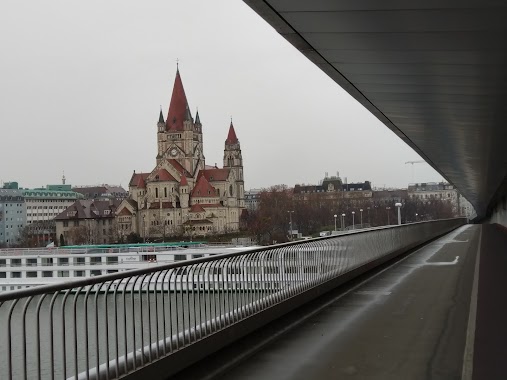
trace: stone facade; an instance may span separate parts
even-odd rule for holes
[[[166,121],[161,110],[157,126],[157,142],[158,150],[155,169],[147,173],[133,173],[129,185],[129,196],[121,203],[116,212],[117,225],[121,236],[125,236],[133,232],[138,233],[142,238],[157,239],[174,235],[203,236],[215,233],[233,232],[238,230],[240,217],[245,207],[243,165],[240,144],[231,121],[224,149],[223,168],[206,165],[203,150],[203,128],[197,111],[194,119],[190,111],[178,69],[176,75],[172,96]]]

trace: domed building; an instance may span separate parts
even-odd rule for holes
[[[240,217],[245,208],[244,193],[243,163],[240,144],[231,120],[224,148],[223,168],[206,165],[203,150],[203,129],[198,112],[193,117],[186,97],[179,70],[177,69],[172,95],[167,116],[165,121],[161,110],[157,126],[157,135],[158,153],[156,159],[156,165],[151,172],[139,173],[134,172],[129,183],[129,196],[117,207],[116,216],[120,237],[124,237],[134,232],[145,238],[160,238],[173,235],[205,236],[214,233],[224,233],[238,231]]]

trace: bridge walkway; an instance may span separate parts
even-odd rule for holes
[[[506,288],[507,250],[507,233],[496,225],[467,225],[434,241],[392,265],[383,268],[376,273],[334,291],[291,314],[269,325],[262,331],[246,338],[229,348],[219,352],[198,365],[180,374],[177,378],[261,379],[400,379],[472,379],[488,379],[506,378],[501,365],[507,354],[506,332],[507,306],[498,297],[498,288]],[[476,257],[480,257],[480,266],[476,266]]]

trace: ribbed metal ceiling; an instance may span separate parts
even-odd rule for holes
[[[507,84],[507,1],[482,1],[419,0],[405,1],[382,0],[244,0],[290,42],[332,78],[413,148],[447,179],[454,184],[475,207],[479,217],[484,216],[489,208],[506,192],[507,164],[507,116],[506,112]]]

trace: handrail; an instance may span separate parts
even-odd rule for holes
[[[117,378],[190,346],[195,343],[270,308],[366,264],[391,254],[408,249],[449,231],[465,223],[465,219],[450,219],[353,231],[343,234],[217,255],[145,268],[0,293],[0,319],[5,327],[0,330],[0,345],[7,347],[7,359],[0,362],[0,379],[24,378],[29,369],[36,368],[39,379],[43,373],[58,373],[58,378]]]

